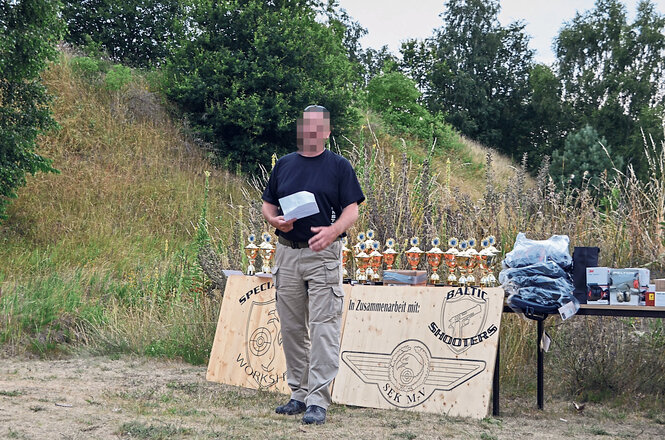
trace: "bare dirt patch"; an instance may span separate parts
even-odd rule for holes
[[[490,439],[527,438],[544,439],[575,438],[580,439],[623,438],[665,439],[665,414],[647,414],[587,403],[583,412],[577,412],[568,401],[547,400],[545,412],[535,409],[535,399],[511,399],[502,396],[502,417],[489,417],[480,421],[404,411],[390,411],[334,405],[330,408],[327,424],[315,427],[301,425],[297,416],[284,417],[274,413],[274,407],[285,399],[281,395],[210,383],[205,380],[205,367],[176,362],[132,357],[113,358],[82,356],[64,360],[36,360],[21,358],[0,358],[0,438],[33,439],[215,439],[238,438],[256,439],[305,438],[327,439],[350,438],[377,439]]]

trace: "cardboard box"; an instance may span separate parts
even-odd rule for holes
[[[654,279],[655,285],[655,287],[656,291],[661,292],[665,292],[665,279],[656,279],[655,281]]]
[[[655,301],[654,303],[656,307],[665,307],[665,291],[660,291],[656,290],[655,295]]]
[[[586,269],[586,281],[587,285],[609,285],[609,274],[611,269],[607,267],[590,267]]]
[[[421,270],[385,270],[383,274],[383,282],[388,285],[392,284],[399,285],[425,285],[427,281],[427,271]]]
[[[655,306],[655,284],[649,284],[649,288],[646,293],[645,296],[645,301],[644,305],[647,306]]]
[[[641,284],[648,269],[630,268],[624,269],[610,269],[610,284],[609,289],[610,305],[633,305],[635,306],[639,304],[640,293],[646,292],[648,284],[648,279],[643,287]]]

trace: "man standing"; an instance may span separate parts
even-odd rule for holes
[[[341,243],[340,238],[358,217],[358,205],[365,199],[355,173],[348,160],[326,149],[325,142],[330,133],[330,114],[324,107],[312,105],[306,108],[297,123],[298,151],[282,157],[275,164],[262,197],[263,201],[262,212],[267,221],[275,228],[278,239],[274,262],[273,276],[276,288],[277,309],[280,320],[283,345],[287,367],[287,382],[292,391],[290,402],[276,408],[276,413],[292,415],[305,412],[302,421],[307,424],[325,424],[326,411],[331,402],[330,385],[338,372],[341,324],[344,292],[342,288]],[[307,217],[286,221],[279,206],[279,199],[300,191],[307,191],[314,194],[319,213]]]

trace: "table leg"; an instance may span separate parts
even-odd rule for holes
[[[537,320],[537,330],[538,334],[537,341],[537,403],[540,410],[544,410],[544,382],[543,378],[544,374],[543,360],[543,352],[541,343],[542,341],[544,330],[544,320]]]
[[[494,370],[492,394],[493,410],[492,415],[498,417],[500,414],[499,399],[500,385],[499,381],[500,349],[500,338],[497,338],[497,346],[495,366]]]

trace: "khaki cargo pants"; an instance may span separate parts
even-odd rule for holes
[[[277,309],[280,321],[283,346],[287,368],[287,382],[292,391],[291,398],[312,405],[328,408],[331,402],[330,385],[338,372],[339,364],[341,321],[344,292],[342,288],[341,243],[338,239],[326,249],[317,253],[308,248],[296,249],[277,243],[273,273],[276,289]]]

